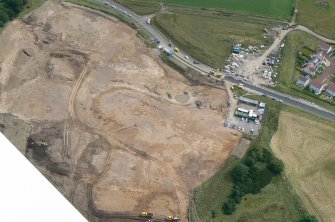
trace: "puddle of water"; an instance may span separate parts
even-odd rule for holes
[[[183,104],[187,103],[189,101],[190,97],[189,95],[183,94],[178,94],[180,95],[176,95],[175,98],[177,101]]]

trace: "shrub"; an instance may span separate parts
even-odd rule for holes
[[[275,160],[274,158],[268,166],[271,171],[275,174],[280,174],[284,168],[284,165],[282,161],[277,158],[275,158]]]
[[[236,209],[236,203],[234,201],[230,200],[229,200],[223,204],[223,210],[224,214],[229,215],[231,215]]]
[[[235,183],[236,182],[241,182],[246,181],[247,177],[248,179],[249,173],[249,167],[245,165],[242,163],[239,164],[235,167],[233,169],[231,173],[232,177]]]
[[[313,215],[303,215],[299,221],[300,222],[317,222],[317,218]]]

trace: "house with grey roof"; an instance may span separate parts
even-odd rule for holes
[[[305,87],[309,85],[310,83],[310,78],[307,74],[306,76],[302,76],[298,79],[296,83],[298,86]]]

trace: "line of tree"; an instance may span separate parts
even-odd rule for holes
[[[23,10],[25,6],[28,2],[28,0],[0,0],[0,27],[3,27],[8,21],[12,20]]]
[[[229,197],[227,201],[223,205],[223,210],[224,214],[229,215],[233,213],[236,209],[236,205],[240,203],[244,195],[251,193],[254,194],[259,193],[263,187],[270,183],[272,178],[277,175],[281,173],[284,167],[283,162],[274,156],[268,149],[264,149],[252,148],[247,153],[244,159],[236,166],[232,169],[231,174],[233,181],[233,188]]]

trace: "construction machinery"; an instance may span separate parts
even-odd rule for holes
[[[150,219],[153,217],[153,213],[144,212],[140,212],[139,215],[140,217],[144,217]]]
[[[175,216],[169,215],[171,216],[168,216],[164,219],[167,221],[178,221],[181,219]]]

